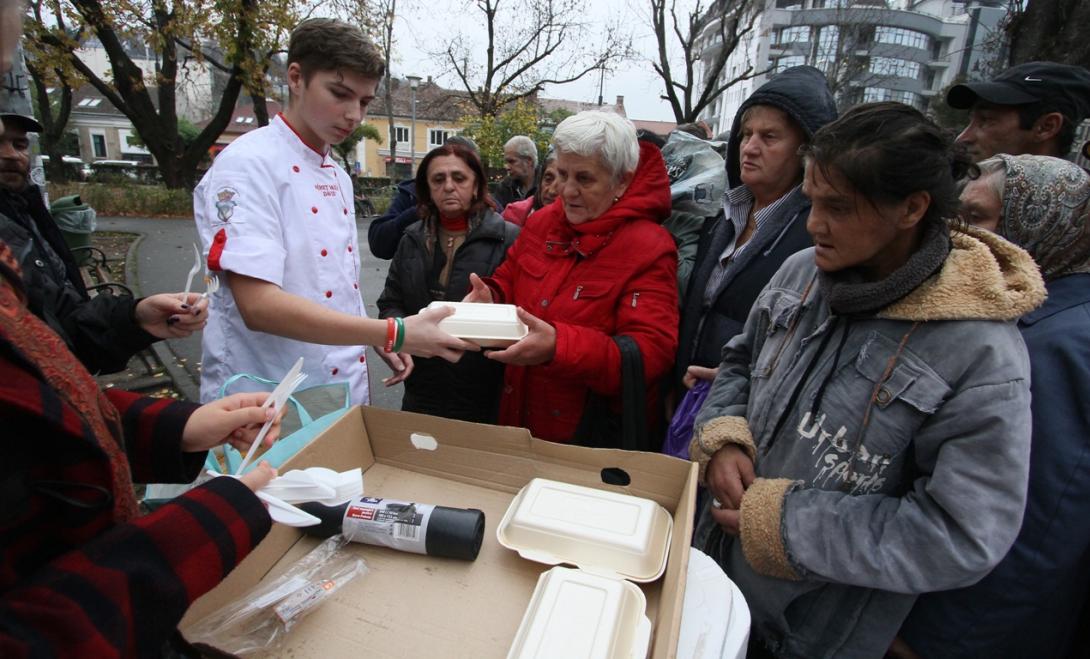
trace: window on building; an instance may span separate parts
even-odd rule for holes
[[[922,67],[918,62],[914,62],[897,58],[883,57],[872,57],[870,61],[870,71],[875,74],[884,76],[901,77],[913,79],[919,79],[922,71]]]
[[[134,136],[133,131],[126,129],[118,129],[118,136],[121,154],[137,154],[150,155],[150,152],[143,146],[138,143],[134,143]]]
[[[862,101],[864,103],[880,102],[890,100],[890,96],[891,90],[883,88],[873,87],[867,87],[863,90]]]
[[[91,136],[94,158],[107,158],[106,143],[106,139],[104,134],[93,134]]]
[[[922,96],[913,92],[905,91],[893,91],[891,100],[903,103],[922,110],[924,109]]]
[[[450,131],[443,129],[433,129],[428,130],[429,138],[428,148],[430,149],[442,146],[450,135]]]
[[[776,31],[774,43],[778,45],[784,45],[796,43],[808,43],[810,40],[810,26],[791,26],[782,28]]]
[[[898,45],[927,50],[929,50],[931,45],[929,36],[924,33],[906,29],[883,26],[877,26],[875,30],[875,42]]]
[[[806,58],[803,56],[788,56],[786,57],[781,57],[774,60],[776,74],[789,68],[806,64]]]
[[[395,141],[399,143],[406,143],[410,141],[410,128],[403,126],[395,126]]]
[[[836,58],[837,50],[839,43],[839,27],[834,25],[820,28],[818,36],[817,53],[817,58]]]
[[[776,7],[780,9],[803,9],[803,4],[802,0],[776,0]]]
[[[97,107],[102,104],[102,99],[98,98],[85,98],[80,100],[76,107],[91,108]]]
[[[923,97],[917,93],[901,90],[894,90],[878,87],[867,87],[863,90],[861,101],[865,103],[888,101],[899,102],[923,110]]]

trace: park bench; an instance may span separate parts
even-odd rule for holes
[[[133,290],[126,285],[115,281],[109,267],[109,261],[105,253],[99,248],[92,246],[80,246],[70,248],[76,263],[80,265],[80,273],[86,288],[92,297],[104,291],[109,293],[133,296]]]
[[[154,351],[150,348],[139,351],[130,362],[127,370],[117,374],[104,375],[95,377],[104,386],[117,386],[128,391],[150,391],[162,388],[170,384],[170,378]],[[79,268],[81,277],[89,295],[93,297],[102,294],[134,296],[133,290],[127,285],[117,281],[110,269],[110,261],[102,250],[94,246],[77,246],[70,249]]]

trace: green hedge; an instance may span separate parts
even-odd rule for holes
[[[62,183],[49,182],[48,189],[50,199],[77,194],[101,216],[180,217],[192,217],[192,192],[182,189],[170,189],[160,185],[146,185],[135,183],[82,183],[78,182]]]
[[[192,192],[180,189],[170,189],[162,186],[133,183],[114,183],[78,182],[60,183],[50,181],[47,186],[51,201],[67,195],[78,195],[101,216],[174,217],[193,217]],[[379,214],[384,213],[392,201],[394,189],[387,185],[367,194]]]

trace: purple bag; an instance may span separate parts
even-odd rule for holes
[[[689,446],[691,441],[695,419],[709,392],[712,382],[707,380],[700,380],[686,393],[671,419],[661,451],[662,453],[687,460],[689,459]]]

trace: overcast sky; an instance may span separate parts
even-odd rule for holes
[[[663,84],[646,59],[656,51],[655,41],[649,26],[628,5],[639,0],[589,0],[585,14],[591,42],[604,31],[608,21],[620,21],[633,37],[633,45],[639,56],[618,66],[615,71],[606,75],[602,99],[611,104],[617,95],[623,95],[628,116],[634,119],[673,121],[673,115],[668,103],[662,100]],[[473,35],[483,51],[487,43],[483,25],[483,15],[470,4],[456,0],[443,9],[434,4],[424,9],[418,1],[406,11],[401,11],[403,0],[398,1],[400,15],[396,26],[393,71],[396,76],[417,75],[425,78],[430,75],[445,87],[459,88],[459,82],[454,75],[444,75],[440,64],[428,57],[428,50],[444,49],[452,33],[459,32]],[[593,73],[574,83],[548,87],[543,95],[547,97],[593,102],[597,101],[599,80],[597,73]]]

